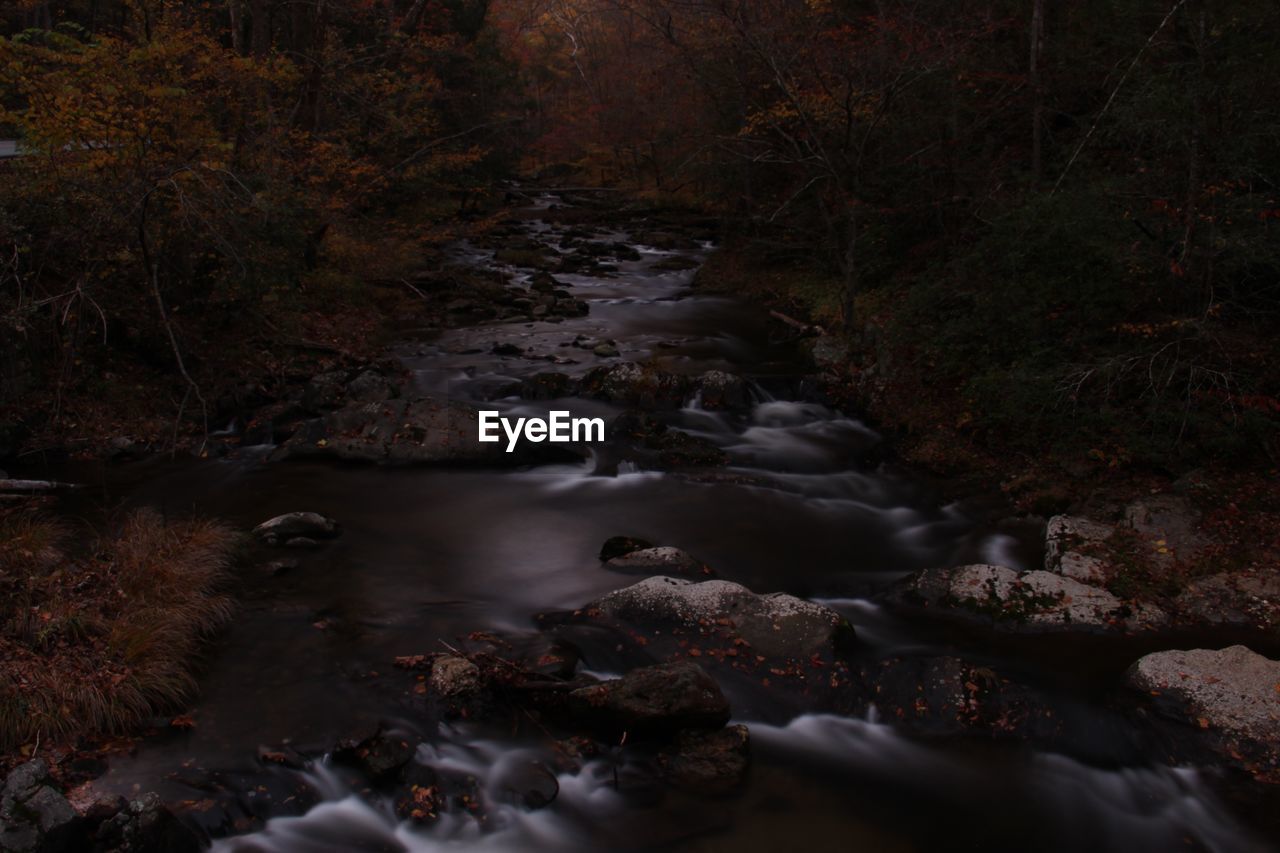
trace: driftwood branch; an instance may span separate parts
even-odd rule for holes
[[[12,479],[0,479],[0,493],[47,493],[82,488],[81,484],[74,484],[55,481]]]
[[[781,322],[805,335],[821,335],[825,333],[823,328],[817,325],[809,324],[775,310],[770,310],[770,315]]]

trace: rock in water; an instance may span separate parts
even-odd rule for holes
[[[1048,520],[1045,547],[1045,570],[1085,583],[1104,583],[1109,573],[1107,563],[1095,554],[1087,553],[1091,550],[1099,551],[1114,531],[1111,526],[1085,518],[1062,515],[1057,515]]]
[[[1045,571],[1017,572],[1007,567],[978,564],[938,570],[925,570],[908,577],[891,593],[890,600],[900,604],[928,607],[960,619],[988,622],[998,630],[1016,632],[1061,631],[1078,630],[1096,632],[1153,630],[1167,625],[1167,615],[1154,605],[1123,602],[1109,591]]]
[[[87,848],[84,822],[54,785],[44,760],[36,759],[16,767],[6,778],[0,797],[0,851],[11,853],[70,853]]]
[[[679,733],[674,743],[660,752],[658,759],[663,776],[673,785],[697,793],[715,795],[729,793],[741,786],[745,780],[749,761],[749,732],[745,725],[737,724],[714,732],[684,731]]]
[[[340,534],[340,528],[336,520],[314,512],[293,512],[277,516],[254,527],[253,533],[269,544],[276,544],[300,538],[313,539],[333,538]]]
[[[711,569],[682,550],[668,546],[639,549],[607,560],[604,568],[625,573],[650,575],[659,574],[689,577],[712,576]]]
[[[525,761],[503,767],[500,776],[490,784],[507,800],[522,805],[525,809],[534,810],[544,808],[554,802],[559,792],[559,782],[554,771],[541,762],[535,761]]]
[[[477,666],[466,658],[458,655],[446,655],[435,659],[432,665],[429,685],[432,692],[440,696],[451,699],[463,697],[476,692],[481,688],[480,672]]]
[[[725,410],[742,410],[750,407],[751,395],[746,382],[740,377],[718,370],[712,370],[701,375],[696,381],[701,397],[701,404],[704,409],[716,411]]]
[[[731,622],[731,631],[764,656],[802,659],[836,649],[852,638],[853,629],[841,615],[827,607],[782,593],[759,595],[736,583],[714,580],[695,583],[682,579],[661,576],[650,578],[607,595],[587,608],[632,624],[646,626],[670,624],[696,629],[701,623]]]
[[[197,853],[206,847],[199,834],[182,822],[164,805],[156,794],[150,793],[130,802],[128,808],[100,826],[95,839],[103,849],[125,851],[132,853]]]
[[[621,678],[577,689],[570,694],[570,705],[597,727],[608,731],[639,736],[668,735],[684,729],[719,729],[731,718],[729,704],[715,680],[699,666],[691,662],[677,662],[634,669]]]
[[[417,746],[416,742],[394,731],[385,731],[381,727],[375,734],[353,745],[344,743],[332,752],[335,761],[358,768],[373,782],[383,782],[393,778],[413,759]]]
[[[649,409],[673,409],[682,407],[690,386],[688,377],[666,372],[654,367],[630,362],[623,363],[595,368],[584,377],[581,384],[581,393],[585,396],[627,406],[633,406]]]
[[[1143,656],[1130,669],[1127,676],[1128,685],[1152,698],[1157,709],[1165,715],[1195,728],[1213,751],[1237,767],[1241,767],[1263,781],[1280,782],[1280,661],[1268,659],[1240,644],[1219,650],[1169,650]]]
[[[612,441],[624,443],[629,446],[627,456],[644,468],[656,467],[663,469],[722,466],[728,462],[727,454],[707,439],[671,428],[644,412],[630,409],[618,415],[608,426],[607,435]]]
[[[599,559],[606,561],[640,550],[653,547],[652,543],[642,539],[624,536],[610,537],[602,546],[599,555]]]

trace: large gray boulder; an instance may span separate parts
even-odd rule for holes
[[[808,658],[815,654],[829,652],[852,637],[852,628],[842,615],[827,607],[783,593],[759,595],[736,583],[714,579],[698,583],[659,575],[604,596],[588,608],[606,616],[636,625],[650,626],[673,625],[694,630],[708,623],[726,625],[758,654],[782,658]]]
[[[1161,628],[1169,622],[1166,614],[1154,605],[1125,602],[1106,590],[1046,571],[1019,572],[1003,566],[977,564],[953,568],[918,572],[904,580],[891,594],[891,600],[899,604],[927,607],[961,619],[988,622],[998,630],[1014,632],[1076,631],[1101,632],[1137,632]]]
[[[1143,656],[1128,671],[1127,684],[1154,700],[1156,708],[1165,715],[1191,726],[1220,757],[1266,781],[1280,782],[1280,661],[1269,659],[1240,644],[1219,650],[1204,649],[1163,651]]]

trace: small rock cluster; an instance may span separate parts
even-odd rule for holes
[[[1126,506],[1122,521],[1112,524],[1081,516],[1057,515],[1047,521],[1044,570],[1022,571],[996,565],[969,565],[917,572],[900,581],[886,596],[893,606],[928,610],[950,619],[984,625],[1001,632],[1028,633],[1156,634],[1176,628],[1228,629],[1271,635],[1280,623],[1280,574],[1259,569],[1200,575],[1183,584],[1177,594],[1154,602],[1150,595],[1126,600],[1111,590],[1124,581],[1125,558],[1116,554],[1116,537],[1137,545],[1150,571],[1174,573],[1204,553],[1209,544],[1198,527],[1198,514],[1178,495],[1154,495]],[[1131,666],[1125,682],[1165,724],[1167,760],[1200,762],[1209,758],[1241,770],[1262,781],[1280,782],[1280,662],[1265,657],[1242,644],[1220,649],[1167,650],[1145,655]]]
[[[178,819],[154,794],[148,794],[131,801],[118,797],[101,799],[89,807],[84,814],[77,812],[59,790],[43,760],[35,759],[13,769],[5,780],[0,798],[0,850],[4,853],[79,853],[84,850],[99,853],[196,853],[206,846],[201,835]]]

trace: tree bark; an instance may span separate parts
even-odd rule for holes
[[[1033,0],[1030,34],[1029,61],[1029,82],[1032,92],[1031,133],[1031,169],[1033,184],[1038,185],[1042,177],[1043,167],[1043,131],[1044,89],[1042,77],[1044,31],[1044,11],[1045,0]]]

